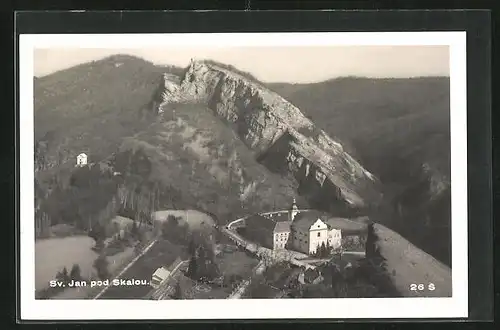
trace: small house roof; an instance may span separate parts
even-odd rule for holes
[[[321,220],[328,225],[329,229],[335,229],[351,231],[361,231],[366,230],[367,224],[366,226],[365,218],[368,219],[368,217],[350,218],[345,218],[328,216]]]
[[[160,267],[153,273],[153,277],[158,277],[162,279],[166,279],[170,274],[170,272],[164,267]]]
[[[285,221],[279,221],[281,222],[276,222],[276,224],[274,228],[274,233],[279,233],[290,232],[290,223]]]

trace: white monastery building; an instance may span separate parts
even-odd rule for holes
[[[75,165],[82,167],[82,166],[86,166],[88,161],[88,156],[84,153],[82,153],[77,156],[77,164]]]
[[[277,221],[274,227],[273,234],[273,249],[282,249],[286,248],[302,252],[308,254],[314,254],[318,248],[324,244],[325,247],[336,248],[340,248],[342,237],[341,230],[334,228],[335,222],[335,218],[331,218],[327,214],[317,211],[309,211],[299,212],[295,199],[288,213],[288,221]]]

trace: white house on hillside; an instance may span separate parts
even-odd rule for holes
[[[77,156],[77,164],[75,165],[82,167],[82,166],[86,166],[88,161],[88,156],[84,153],[82,153]]]

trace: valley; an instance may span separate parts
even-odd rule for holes
[[[152,247],[160,255],[171,253],[168,262],[162,257],[153,260],[149,266],[137,266],[128,271],[134,276],[150,276],[154,269],[179,257],[189,262],[189,242],[175,242],[178,238],[211,228],[225,225],[230,221],[253,214],[287,209],[294,196],[302,207],[322,210],[347,218],[367,216],[385,228],[383,233],[399,232],[402,236],[388,234],[394,244],[384,251],[391,261],[401,257],[401,251],[394,254],[407,240],[417,246],[409,252],[413,256],[425,251],[431,255],[419,260],[419,270],[433,274],[439,268],[443,284],[448,280],[450,261],[450,215],[446,213],[449,193],[449,133],[443,128],[449,121],[446,105],[446,80],[439,78],[410,79],[396,82],[349,78],[304,85],[266,84],[234,68],[214,61],[194,61],[186,68],[159,66],[129,55],[117,55],[35,79],[35,220],[38,238],[53,239],[56,226],[68,226],[67,235],[78,233],[97,245],[121,232],[110,220],[118,216],[131,219],[127,232],[133,232],[132,238],[116,239],[125,247],[136,246],[137,252],[155,237],[164,234],[166,226],[175,233]],[[169,227],[169,222],[181,218],[197,228]],[[88,155],[89,164],[75,166],[76,156],[82,152]],[[129,295],[144,296],[150,288],[134,289]],[[123,295],[113,287],[108,294],[110,299]],[[427,97],[426,103],[414,102],[419,92]],[[190,210],[193,217],[190,223],[182,210]],[[389,263],[399,273],[402,261],[398,259],[397,265]],[[242,273],[256,265],[250,261]],[[210,235],[221,238],[217,230]],[[232,290],[225,288],[224,295],[230,294]],[[103,253],[99,248],[93,258]],[[221,260],[221,268],[229,267]]]

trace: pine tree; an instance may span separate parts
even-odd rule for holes
[[[189,243],[188,248],[188,252],[192,257],[196,252],[196,246],[193,238],[192,238]]]
[[[365,249],[365,254],[367,259],[371,259],[375,258],[376,244],[377,237],[376,236],[373,223],[370,223],[368,226],[366,242]]]
[[[76,281],[80,281],[81,279],[81,272],[80,268],[78,264],[74,264],[70,272],[70,279]]]
[[[332,250],[332,246],[331,248],[329,241],[327,241],[326,246],[326,257],[330,256]]]
[[[70,279],[67,268],[65,267],[64,267],[61,274],[62,276],[63,281],[65,282],[69,282],[70,280]]]
[[[95,261],[94,264],[94,268],[96,269],[99,279],[104,280],[109,278],[108,263],[106,257],[106,256],[101,254]]]
[[[132,237],[136,238],[138,234],[138,227],[136,221],[134,220],[132,225],[131,232]]]
[[[187,275],[192,278],[197,280],[198,270],[196,254],[193,254],[190,260],[188,267]]]
[[[179,280],[175,285],[174,292],[171,297],[173,299],[184,299],[184,294]]]
[[[326,246],[324,242],[321,244],[320,251],[320,257],[325,257],[327,253]]]
[[[56,280],[61,282],[65,283],[69,282],[70,278],[69,277],[68,272],[66,267],[64,267],[62,271],[58,271],[56,274]]]

